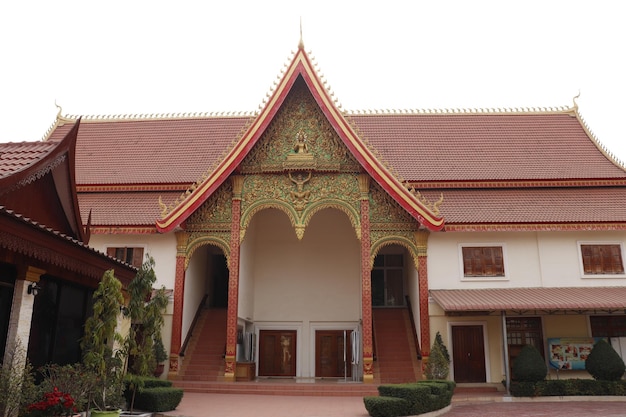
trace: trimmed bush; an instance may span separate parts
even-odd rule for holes
[[[397,384],[386,384],[378,387],[380,397],[365,397],[364,400],[366,408],[372,417],[393,417],[422,414],[440,409],[450,405],[453,392],[456,385],[453,381],[438,381],[420,381],[415,383]],[[380,400],[381,398],[398,399],[403,399],[403,403],[395,401],[388,402]]]
[[[155,387],[153,388],[145,388],[136,394],[135,401],[135,407],[141,410],[151,412],[161,412],[175,410],[182,399],[183,395],[183,389],[172,387]]]
[[[517,382],[537,382],[545,379],[548,371],[545,361],[537,349],[531,345],[525,345],[522,349],[519,355],[514,361],[512,369],[512,379]]]
[[[364,397],[364,404],[366,409],[370,416],[375,417],[390,417],[405,416],[409,415],[410,403],[404,399],[392,397],[368,396],[370,397]]]
[[[511,395],[518,397],[557,396],[621,396],[626,395],[626,380],[612,381],[603,381],[591,379],[567,379],[565,380],[548,380],[536,382],[518,382],[512,381],[510,389]]]
[[[624,362],[622,359],[608,342],[601,338],[594,346],[585,362],[585,368],[595,380],[616,381],[621,379],[626,369]]]

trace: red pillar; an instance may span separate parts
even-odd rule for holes
[[[425,358],[429,356],[431,343],[430,342],[429,299],[428,279],[427,256],[427,248],[428,232],[424,231],[416,231],[416,237],[418,253],[418,273],[419,295],[420,328],[421,334],[421,344],[422,354]]]
[[[230,244],[229,271],[228,304],[227,321],[226,349],[225,364],[225,379],[229,381],[235,381],[237,333],[238,304],[240,253],[240,230],[241,208],[241,195],[243,184],[243,176],[232,176],[233,191]]]
[[[177,374],[179,369],[179,356],[182,340],[182,325],[184,297],[186,250],[187,234],[184,232],[176,232],[177,244],[175,279],[172,330],[170,349],[169,374],[173,376]]]
[[[371,293],[371,265],[370,261],[371,249],[369,206],[369,177],[363,173],[359,178],[359,183],[361,194],[360,206],[361,240],[361,272],[362,294],[362,317],[363,355],[363,381],[371,383],[374,379],[373,354],[373,339],[372,316]]]

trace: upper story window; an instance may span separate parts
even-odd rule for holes
[[[404,306],[404,258],[402,254],[380,254],[375,257],[374,266],[371,272],[372,300],[372,305],[376,307],[387,306],[385,307]]]
[[[624,274],[624,269],[622,255],[622,249],[621,244],[590,244],[582,243],[580,246],[583,275],[617,275]]]
[[[143,262],[144,248],[142,247],[107,247],[107,255],[116,258],[129,264],[135,267],[140,268]]]
[[[462,249],[463,276],[467,278],[482,277],[496,277],[505,278],[503,246],[463,246]]]

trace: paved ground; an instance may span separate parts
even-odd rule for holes
[[[322,397],[276,396],[225,394],[209,394],[185,393],[182,401],[177,410],[165,413],[166,416],[193,417],[363,417],[368,417],[361,397]],[[570,397],[565,399],[553,398],[551,402],[541,401],[521,402],[498,398],[493,401],[484,401],[478,398],[469,400],[454,398],[452,408],[444,414],[438,414],[447,417],[499,417],[503,416],[528,417],[626,417],[626,397],[614,398],[603,397],[594,401],[579,401]]]

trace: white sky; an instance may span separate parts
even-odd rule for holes
[[[618,1],[534,0],[520,2],[475,0],[469,1],[350,1],[346,0],[286,1],[94,1],[4,1],[0,3],[0,141],[39,141],[54,121],[59,103],[64,114],[95,115],[137,114],[256,110],[299,41],[301,18],[305,48],[312,53],[344,109],[514,108],[571,106],[573,97],[581,92],[578,102],[581,114],[601,142],[622,161],[626,161],[626,131],[621,109],[626,93],[626,12]]]

